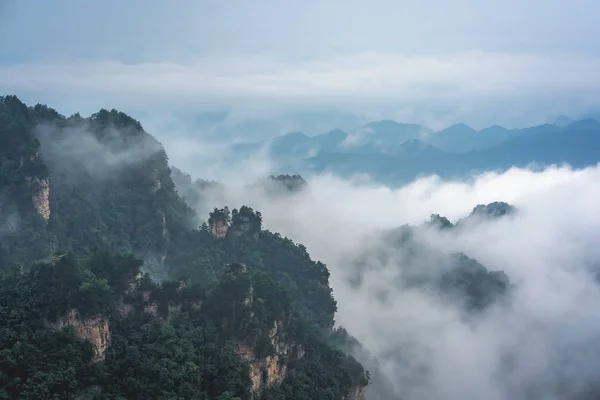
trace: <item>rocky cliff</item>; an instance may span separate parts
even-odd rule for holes
[[[105,354],[111,342],[111,334],[109,321],[106,317],[82,318],[75,309],[71,309],[66,316],[61,317],[56,321],[49,324],[53,329],[61,329],[68,326],[74,328],[77,334],[80,339],[89,341],[92,345],[94,353],[94,361],[104,360]]]
[[[79,391],[99,384],[105,398],[190,398],[201,392],[208,398],[249,398],[251,392],[266,399],[323,399],[334,393],[337,400],[347,396],[357,374],[349,373],[347,356],[327,345],[326,328],[331,327],[336,306],[329,285],[329,272],[324,264],[311,260],[304,246],[262,228],[262,214],[244,205],[230,214],[226,207],[211,214],[210,224],[199,229],[198,216],[190,210],[175,189],[165,150],[144,131],[139,122],[116,110],[102,110],[86,119],[76,115],[67,118],[44,106],[28,107],[14,97],[0,98],[0,200],[6,200],[2,214],[19,216],[18,233],[4,234],[0,243],[0,327],[12,333],[0,336],[0,347],[14,363],[0,363],[0,375],[11,380],[16,395],[6,396],[0,384],[0,398],[23,398],[22,393],[48,394],[57,398],[82,398]],[[94,360],[101,363],[90,374],[73,374],[89,364],[90,350],[76,337],[91,344]],[[37,361],[32,360],[31,347],[39,348]],[[57,249],[68,253],[52,259]],[[45,332],[47,340],[39,340],[39,331]],[[12,274],[14,264],[23,266]],[[26,325],[31,336],[22,335]],[[360,396],[360,389],[350,390]]]
[[[358,385],[352,387],[347,397],[346,395],[346,400],[366,400],[365,387],[363,386]]]
[[[210,231],[213,236],[214,237],[218,239],[222,239],[226,237],[229,227],[229,225],[224,221],[219,220],[212,222],[210,225]]]
[[[48,179],[43,179],[35,178],[31,182],[35,189],[32,199],[34,207],[38,215],[42,217],[45,221],[49,220],[51,211],[49,197],[50,199],[50,183]]]
[[[243,360],[249,363],[250,369],[250,376],[252,383],[252,393],[257,396],[265,389],[282,382],[286,378],[288,370],[288,365],[291,361],[301,359],[305,354],[300,346],[294,346],[286,343],[284,330],[282,322],[276,321],[273,327],[269,333],[269,341],[273,350],[272,354],[262,357],[257,357],[255,353],[249,346],[242,344],[238,344],[238,353]]]

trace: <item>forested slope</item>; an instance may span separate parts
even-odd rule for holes
[[[29,107],[13,96],[0,97],[0,236],[0,355],[0,398],[15,399],[236,399],[340,399],[362,398],[368,379],[360,363],[329,344],[336,307],[329,284],[329,272],[324,264],[311,260],[305,248],[280,235],[263,229],[261,214],[244,205],[235,210],[217,209],[211,216],[196,216],[176,191],[164,149],[137,121],[117,110],[102,110],[85,119],[77,114],[66,118],[44,105]],[[211,224],[199,225],[207,217]]]

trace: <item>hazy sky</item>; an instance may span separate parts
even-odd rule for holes
[[[5,0],[0,2],[0,91],[20,94],[27,102],[48,102],[65,112],[90,112],[102,106],[137,110],[226,108],[249,115],[263,116],[284,109],[331,107],[373,117],[387,117],[441,125],[461,120],[480,126],[496,123],[511,125],[534,123],[557,113],[577,113],[596,104],[595,94],[600,89],[599,64],[600,4],[593,0],[465,0],[281,1],[267,0],[191,1],[93,1],[57,0],[52,2]]]

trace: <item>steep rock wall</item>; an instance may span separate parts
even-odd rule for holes
[[[345,400],[366,400],[365,388],[361,386],[356,386],[352,387],[349,394],[347,395]]]
[[[59,320],[49,325],[56,329],[61,329],[67,326],[73,327],[80,339],[89,341],[92,344],[94,352],[94,361],[104,360],[106,351],[110,344],[111,340],[111,334],[109,322],[105,317],[85,318],[81,318],[76,309],[71,309],[67,315],[58,319]]]
[[[274,354],[261,358],[257,357],[251,348],[243,344],[238,344],[238,353],[243,360],[249,363],[252,386],[251,390],[254,396],[258,396],[262,390],[282,382],[286,377],[288,368],[287,367],[291,357],[300,358],[305,354],[301,349],[290,345],[284,341],[283,327],[280,322],[275,322],[274,326],[271,330],[269,334],[271,344],[274,350]]]
[[[38,215],[39,215],[46,221],[48,221],[50,216],[50,204],[49,200],[50,194],[50,184],[48,179],[43,179],[35,178],[30,181],[30,184],[34,186],[34,192],[32,198],[33,205]]]
[[[220,239],[225,238],[229,227],[226,222],[217,220],[216,222],[210,224],[210,231],[213,236],[214,237]]]

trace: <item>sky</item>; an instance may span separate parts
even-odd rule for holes
[[[191,116],[209,110],[227,110],[236,123],[250,119],[279,119],[281,130],[304,128],[307,117],[293,127],[289,114],[306,110],[350,113],[364,120],[388,118],[427,124],[437,130],[461,120],[479,129],[496,123],[511,127],[532,125],[561,114],[580,115],[598,106],[600,51],[595,39],[600,32],[600,6],[595,0],[548,0],[544,1],[490,0],[429,0],[319,1],[231,0],[226,2],[181,0],[169,3],[157,0],[123,2],[59,0],[50,3],[27,0],[3,0],[0,4],[0,92],[17,94],[29,103],[45,102],[66,114],[74,112],[91,113],[102,107],[123,109],[142,120],[158,114]],[[332,117],[315,130],[344,123]]]

